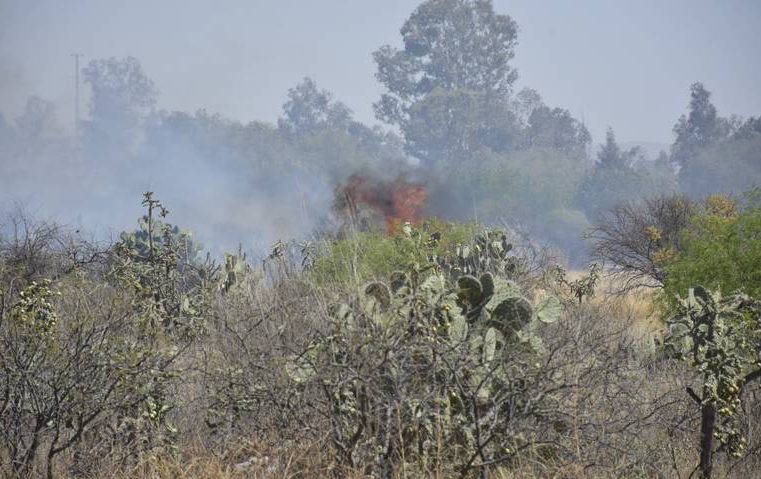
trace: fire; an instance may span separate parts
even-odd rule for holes
[[[381,181],[355,174],[348,178],[346,184],[337,190],[337,208],[354,216],[361,204],[384,216],[387,232],[393,235],[406,221],[416,225],[422,218],[422,212],[428,197],[427,187],[423,184],[407,182],[402,176],[391,182]]]

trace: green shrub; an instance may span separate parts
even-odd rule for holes
[[[311,273],[312,277],[318,284],[350,282],[360,284],[370,280],[388,277],[393,271],[406,269],[413,265],[423,266],[428,264],[430,256],[440,256],[453,249],[459,244],[470,242],[479,226],[474,223],[447,223],[436,220],[429,220],[415,230],[413,236],[402,231],[390,236],[382,232],[355,232],[341,239],[325,244],[322,253],[315,261]]]
[[[698,285],[711,289],[717,289],[727,294],[740,290],[747,294],[756,298],[761,297],[761,208],[757,202],[750,201],[744,209],[738,210],[732,199],[722,196],[714,196],[708,198],[702,211],[694,216],[689,227],[684,231],[681,252],[666,266],[667,276],[665,291],[670,298],[679,295],[684,297],[689,289]]]

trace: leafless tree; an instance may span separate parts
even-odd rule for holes
[[[662,286],[666,278],[665,264],[681,250],[681,234],[688,225],[696,206],[688,197],[677,194],[655,196],[642,202],[623,202],[602,215],[586,236],[593,242],[592,255],[606,266],[616,279],[622,280],[624,292],[640,287],[657,287]]]

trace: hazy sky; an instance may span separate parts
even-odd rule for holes
[[[217,0],[0,0],[0,112],[14,117],[30,93],[57,102],[64,122],[73,118],[73,52],[83,53],[85,62],[92,58],[136,56],[161,91],[160,108],[192,111],[202,108],[242,121],[276,120],[288,89],[308,75],[354,110],[358,119],[375,124],[371,106],[380,94],[371,53],[383,44],[400,45],[399,28],[419,2],[412,0]],[[496,11],[511,15],[521,28],[514,63],[520,71],[519,87],[529,86],[539,91],[549,105],[565,107],[588,124],[596,142],[600,142],[608,125],[613,126],[622,141],[671,142],[671,126],[686,107],[689,84],[700,79],[714,94],[714,101],[722,114],[761,115],[761,0],[695,0],[579,1],[495,0]]]

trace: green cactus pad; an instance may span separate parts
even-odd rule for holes
[[[393,271],[390,276],[390,284],[391,290],[394,294],[400,289],[408,284],[408,279],[406,274],[400,271]]]
[[[457,282],[458,288],[458,296],[462,301],[471,306],[477,305],[482,301],[483,295],[483,289],[479,280],[472,276],[468,275],[459,277]]]
[[[494,284],[494,294],[493,298],[496,298],[495,304],[503,299],[521,297],[521,291],[519,287],[515,282],[498,277],[493,278]]]
[[[453,344],[458,344],[462,342],[466,339],[468,331],[468,327],[467,323],[465,319],[462,315],[454,316],[449,325],[449,338]]]
[[[434,274],[425,279],[420,286],[420,290],[430,295],[437,295],[443,293],[445,289],[446,285],[446,281],[444,277],[440,275]]]
[[[489,297],[493,295],[495,291],[495,286],[494,279],[492,274],[487,272],[481,275],[479,279],[482,289],[483,293],[483,297]]]
[[[388,286],[381,282],[374,282],[367,285],[365,289],[365,294],[374,298],[377,302],[381,309],[385,311],[390,306],[391,300],[391,292]]]
[[[536,316],[538,320],[544,323],[553,323],[559,319],[561,312],[561,304],[558,298],[554,296],[550,296],[541,301],[535,308]]]
[[[522,297],[511,297],[493,305],[491,300],[487,306],[491,314],[491,319],[490,323],[496,327],[506,336],[513,336],[515,332],[519,330],[530,321],[533,315],[533,309],[528,300]]]

